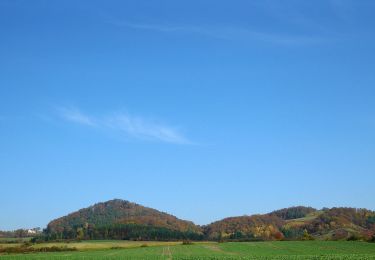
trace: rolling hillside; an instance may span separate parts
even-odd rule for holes
[[[317,210],[312,208],[299,206],[278,210],[268,214],[227,218],[213,223],[205,227],[206,236],[212,239],[218,239],[218,237],[231,239],[254,240],[274,240],[287,239],[294,240],[298,239],[307,240],[313,239],[328,240],[370,240],[375,234],[375,212],[366,209],[344,208],[336,208]]]

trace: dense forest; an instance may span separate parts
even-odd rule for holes
[[[156,241],[188,240],[203,240],[203,234],[191,231],[181,231],[162,227],[130,223],[127,224],[115,224],[100,226],[88,225],[83,227],[79,227],[71,229],[64,229],[63,232],[52,232],[46,231],[44,237],[47,240],[75,239],[80,240],[86,240],[90,239],[101,240],[109,239],[124,240]]]
[[[34,238],[38,240],[83,239],[115,239],[138,240],[208,240],[229,241],[288,240],[310,240],[314,239],[333,240],[364,240],[368,241],[375,240],[375,212],[366,209],[344,208],[324,208],[320,210],[309,207],[298,206],[277,210],[267,214],[235,217],[231,217],[203,226],[196,225],[192,222],[179,219],[172,215],[123,200],[116,199],[91,206],[52,221],[48,225],[41,236]]]

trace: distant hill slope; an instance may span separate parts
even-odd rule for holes
[[[242,239],[246,238],[251,239],[255,239],[255,238],[267,240],[279,239],[284,238],[280,230],[280,229],[284,223],[283,220],[276,216],[266,215],[254,215],[250,216],[246,216],[232,217],[226,218],[222,220],[214,222],[204,227],[204,231],[207,238],[212,239]]]
[[[295,207],[291,207],[278,210],[269,213],[269,215],[273,215],[285,220],[300,218],[302,218],[311,213],[316,211],[317,210],[311,207],[297,206]]]
[[[115,199],[106,202],[98,203],[90,207],[79,210],[68,215],[54,220],[49,223],[45,232],[49,234],[69,234],[69,237],[74,236],[76,231],[80,228],[87,229],[91,229],[116,226],[119,227],[133,227],[154,228],[161,228],[173,231],[196,233],[202,233],[201,228],[192,222],[179,219],[172,215],[150,208],[146,207],[124,200]]]
[[[333,240],[360,239],[367,240],[372,238],[375,234],[375,212],[366,209],[344,208],[337,208],[318,210],[307,207],[298,206],[275,211],[268,214],[226,218],[206,226],[204,230],[207,237],[211,239],[225,238],[230,239],[258,239],[267,240],[290,239],[316,239]]]
[[[324,210],[314,218],[307,221],[306,220],[305,229],[315,236],[324,239],[336,240],[343,239],[368,238],[375,235],[375,212],[366,209],[346,208],[333,208]]]

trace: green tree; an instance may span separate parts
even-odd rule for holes
[[[307,230],[305,229],[304,228],[303,235],[302,239],[305,240],[314,240],[313,236],[309,234]]]

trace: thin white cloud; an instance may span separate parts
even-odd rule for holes
[[[90,126],[94,126],[96,125],[95,120],[87,115],[84,114],[77,109],[75,108],[68,108],[62,107],[57,109],[59,110],[61,116],[65,119],[72,122]]]
[[[186,33],[199,34],[220,39],[249,41],[254,40],[277,44],[287,45],[312,44],[321,43],[327,41],[327,39],[323,37],[315,35],[306,35],[286,34],[270,32],[262,32],[246,28],[225,26],[219,27],[197,26],[178,26],[174,25],[152,24],[146,24],[126,22],[117,22],[111,21],[110,23],[116,26],[142,30],[149,30],[167,33]]]
[[[187,144],[191,143],[188,139],[181,134],[176,128],[158,123],[151,120],[147,120],[139,117],[134,117],[127,114],[119,114],[114,116],[106,118],[106,124],[112,128],[118,130],[125,132],[128,135],[138,139],[147,140],[157,140],[170,143],[181,144]]]
[[[125,135],[130,138],[148,141],[157,141],[176,144],[192,144],[177,128],[156,122],[156,121],[130,115],[126,113],[118,113],[113,115],[100,117],[88,115],[83,113],[77,109],[61,108],[59,110],[61,116],[66,120],[75,123],[87,126],[100,128],[106,130],[118,132]]]

